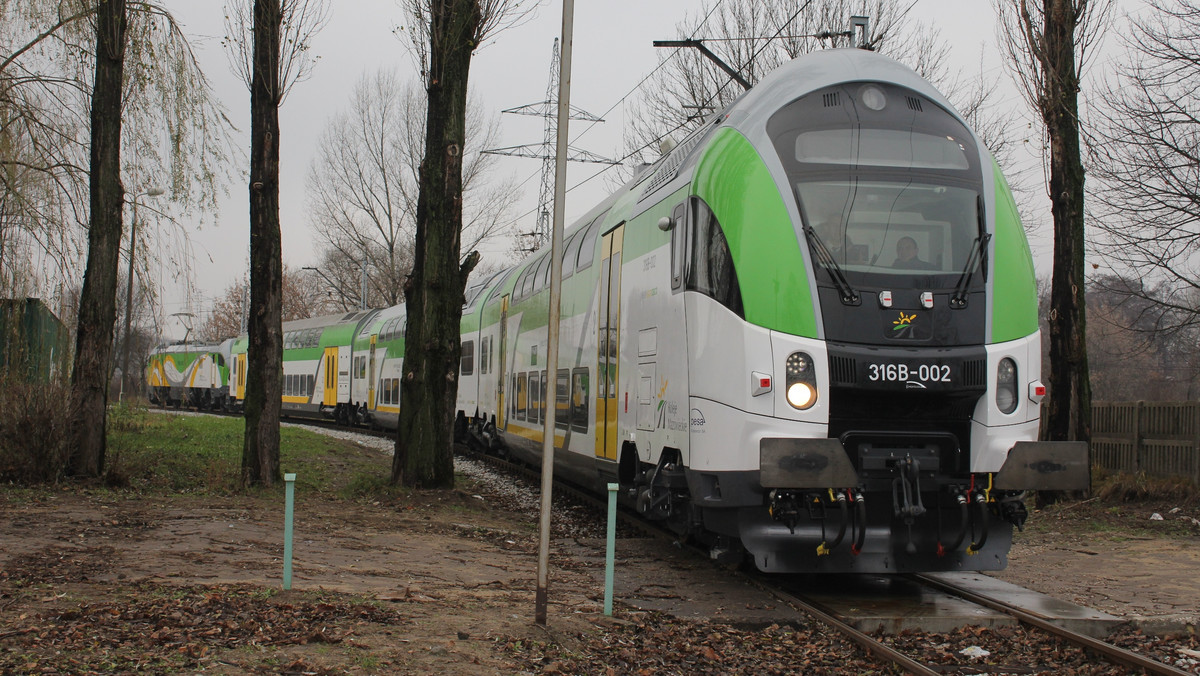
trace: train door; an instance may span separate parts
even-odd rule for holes
[[[497,429],[505,429],[507,419],[506,410],[505,384],[507,375],[506,368],[506,357],[507,353],[506,346],[507,326],[509,299],[509,295],[504,295],[501,300],[501,307],[500,312],[498,349],[499,359],[497,377],[497,406],[496,410],[497,422]]]
[[[330,347],[325,349],[324,354],[324,371],[325,375],[323,385],[323,404],[327,406],[336,406],[337,400],[337,395],[338,351],[338,347]]]
[[[618,380],[618,365],[620,326],[620,300],[621,270],[624,222],[601,237],[601,261],[599,295],[597,384],[596,421],[596,457],[617,460]]]
[[[247,353],[241,353],[236,356],[236,399],[241,400],[245,400],[246,373],[247,365]]]
[[[376,380],[376,353],[377,335],[374,334],[370,336],[369,347],[369,353],[367,375],[368,389],[367,406],[368,410],[375,410]]]

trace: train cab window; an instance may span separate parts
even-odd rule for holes
[[[464,341],[461,345],[461,350],[460,373],[464,376],[469,376],[473,374],[474,370],[474,341]]]
[[[686,224],[686,206],[684,202],[674,207],[671,217],[673,225],[671,232],[671,267],[672,289],[677,290],[683,287],[686,254],[687,232],[688,228]]]
[[[744,319],[744,310],[741,292],[728,243],[716,217],[701,198],[694,197],[690,199],[691,212],[688,221],[688,255],[684,273],[686,288],[697,291],[711,297]]]
[[[577,368],[571,374],[569,413],[571,429],[585,433],[588,429],[589,415],[589,372],[587,368]]]

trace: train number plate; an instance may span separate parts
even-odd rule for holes
[[[951,385],[953,381],[953,368],[949,365],[932,363],[911,364],[903,362],[874,362],[866,364],[866,378],[868,382],[881,385],[893,384],[916,388],[924,388]]]

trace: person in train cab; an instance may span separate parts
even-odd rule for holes
[[[917,270],[934,270],[937,268],[933,264],[920,259],[918,246],[915,240],[911,237],[906,236],[899,239],[896,246],[896,258],[892,266],[894,269]]]

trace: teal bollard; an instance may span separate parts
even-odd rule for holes
[[[618,484],[614,483],[607,483],[608,497],[607,541],[606,550],[605,588],[604,615],[611,617],[613,613],[613,596],[616,512],[616,499]]]
[[[284,542],[283,583],[283,590],[290,590],[292,579],[292,556],[294,492],[296,473],[284,474],[285,488],[285,509]]]

